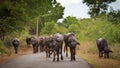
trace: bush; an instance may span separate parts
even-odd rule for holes
[[[4,46],[2,41],[0,39],[0,55],[8,53],[5,47]]]

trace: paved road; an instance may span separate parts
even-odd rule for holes
[[[39,53],[35,54],[30,54],[21,56],[14,59],[4,64],[0,65],[0,68],[91,68],[91,66],[82,59],[80,57],[76,57],[76,61],[70,61],[70,58],[69,57],[65,57],[64,55],[64,60],[63,61],[55,62],[52,61],[52,58],[47,58],[45,57],[45,53]]]

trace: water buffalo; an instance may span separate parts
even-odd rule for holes
[[[39,47],[38,42],[38,38],[34,37],[31,38],[31,42],[33,49],[33,53],[37,53],[38,51],[38,45]]]
[[[72,35],[72,37],[71,35],[68,39],[68,45],[70,49],[71,59],[71,61],[75,60],[73,61],[77,60],[75,59],[76,51],[76,46],[81,44],[78,42],[76,37]]]
[[[53,50],[52,46],[53,48],[53,37],[51,36],[45,38],[45,43],[46,53],[46,57],[49,57],[50,58],[51,53],[52,55]]]
[[[62,34],[57,33],[53,35],[53,41],[52,39],[53,43],[52,47],[53,53],[53,61],[55,61],[55,57],[57,54],[57,61],[59,61],[59,53],[61,56],[61,60],[63,60],[63,58],[62,51],[64,38]]]
[[[68,42],[69,44],[68,39],[70,36],[74,36],[76,35],[72,32],[70,33],[68,33],[64,35],[64,40],[65,44],[64,49],[64,53],[66,50],[66,55],[68,58]]]
[[[39,37],[39,39],[38,43],[40,48],[40,52],[43,52],[45,48],[43,47],[45,46],[44,43],[44,38],[43,37]]]
[[[27,47],[29,48],[31,43],[31,38],[29,37],[26,38]]]
[[[104,54],[104,58],[109,58],[109,52],[112,52],[108,46],[107,40],[103,38],[99,38],[101,39],[97,39],[96,42],[98,49],[99,53],[99,57],[103,57]]]
[[[19,40],[20,39],[14,38],[12,42],[13,46],[15,50],[15,54],[19,53],[18,52],[18,47],[20,43]]]

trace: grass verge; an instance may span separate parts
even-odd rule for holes
[[[77,50],[77,55],[84,59],[85,60],[95,68],[120,68],[119,65],[120,65],[120,61],[116,58],[111,58],[115,55],[114,52],[110,54],[110,59],[99,58],[98,55],[98,53],[96,45],[94,42],[81,42],[81,45],[79,46],[79,50]],[[114,47],[114,48],[113,51],[117,51],[115,50],[114,49],[116,49],[116,47]]]

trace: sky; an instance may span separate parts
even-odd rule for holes
[[[88,16],[88,10],[89,12],[88,8],[89,9],[87,5],[82,3],[83,0],[57,0],[57,2],[61,3],[61,5],[65,7],[63,18],[64,16],[64,18],[68,16],[74,16],[79,19],[84,18],[90,18],[89,14]],[[120,5],[120,0],[118,0],[115,2],[110,4],[111,7],[112,5],[113,9],[118,10],[119,9],[120,11],[120,7],[119,3]]]

